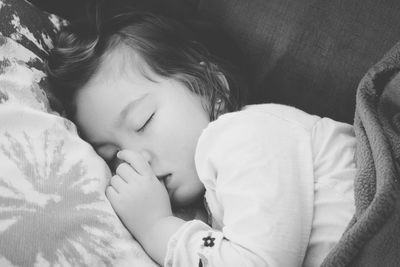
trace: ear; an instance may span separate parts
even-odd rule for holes
[[[217,78],[221,81],[224,88],[224,91],[228,93],[230,89],[229,86],[229,84],[224,74],[218,70],[218,66],[212,63],[211,63],[209,67],[214,71],[216,72]],[[215,102],[214,105],[214,115],[213,113],[214,118],[216,118],[220,115],[225,112],[226,106],[225,100],[219,97],[218,97]],[[206,63],[202,61],[198,63],[203,66],[206,66]],[[220,92],[220,93],[224,93],[225,92]]]
[[[225,76],[226,75],[223,75],[220,71],[217,75],[220,80],[224,86],[227,90],[228,91],[230,90],[228,82]]]
[[[217,75],[220,80],[223,84],[225,88],[229,91],[229,85],[227,80],[225,76],[222,72],[218,72],[218,74]],[[204,66],[207,64],[203,61],[199,62],[200,65]],[[211,64],[213,69],[218,69],[218,68],[215,64]]]
[[[218,97],[215,103],[214,109],[216,113],[214,114],[215,118],[216,118],[220,115],[226,112],[226,104],[225,99]],[[227,80],[225,76],[220,72],[217,74],[218,80],[219,78],[225,88],[224,92],[228,91],[229,93],[229,85]]]

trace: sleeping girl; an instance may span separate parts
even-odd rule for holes
[[[356,170],[354,158],[356,140],[351,125],[305,113],[293,107],[277,104],[260,104],[243,106],[238,85],[228,68],[199,43],[190,31],[176,21],[146,13],[131,13],[117,15],[101,23],[79,22],[72,24],[60,33],[48,60],[48,72],[52,85],[65,104],[68,116],[76,123],[83,138],[88,141],[115,172],[105,193],[115,211],[130,232],[157,263],[166,266],[239,266],[319,266],[332,247],[337,243],[354,213],[353,182]],[[188,206],[203,200],[208,213],[208,223],[194,219],[186,221],[173,215],[172,208]]]

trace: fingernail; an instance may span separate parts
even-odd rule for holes
[[[119,152],[118,151],[116,155],[119,159],[121,155],[121,151],[120,151]]]

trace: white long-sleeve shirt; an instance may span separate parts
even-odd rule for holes
[[[356,170],[354,161],[355,139],[352,126],[329,119],[311,115],[289,106],[273,104],[251,105],[240,111],[226,114],[211,122],[201,135],[197,145],[195,160],[198,175],[206,189],[205,198],[212,220],[212,227],[198,220],[187,221],[170,239],[164,264],[168,267],[211,266],[215,267],[278,266],[319,266],[329,251],[337,242],[344,231],[354,212],[353,182]]]

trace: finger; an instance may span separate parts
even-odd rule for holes
[[[111,177],[110,184],[119,194],[123,188],[126,187],[127,184],[119,175],[115,175]]]
[[[110,163],[110,167],[114,175],[115,173],[116,175],[116,170],[119,165],[125,161],[123,161],[117,158],[113,161],[115,162]]]
[[[116,174],[120,176],[126,183],[129,183],[130,179],[133,179],[131,178],[138,175],[138,174],[128,163],[124,162],[119,165],[116,170]]]
[[[118,192],[111,186],[107,186],[105,193],[107,198],[108,198],[112,205],[114,204],[112,203],[116,203],[117,200]]]
[[[119,152],[118,151],[117,157],[125,161],[131,165],[136,171],[137,172],[142,175],[154,175],[154,174],[149,164],[145,158],[137,152],[129,150],[123,150]]]

